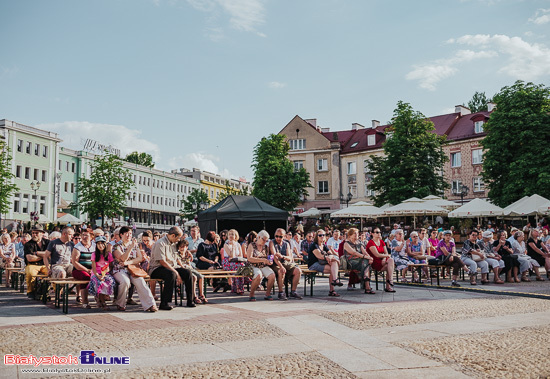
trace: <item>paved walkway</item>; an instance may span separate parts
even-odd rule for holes
[[[0,288],[0,328],[4,336],[0,344],[2,354],[49,354],[79,355],[79,349],[93,349],[101,356],[129,356],[131,361],[130,366],[111,366],[112,372],[126,377],[131,370],[131,376],[149,376],[139,370],[154,369],[155,374],[171,368],[187,371],[193,365],[246,361],[252,359],[306,353],[314,353],[323,357],[325,363],[338,368],[344,377],[467,377],[459,367],[418,353],[406,347],[403,343],[461,335],[536,326],[548,328],[550,324],[550,309],[537,308],[519,317],[515,314],[494,315],[437,322],[415,323],[399,326],[355,328],[327,317],[327,312],[333,314],[350,314],[351,320],[362,312],[374,312],[378,309],[395,310],[397,315],[410,305],[427,309],[441,301],[471,300],[481,302],[491,296],[486,294],[439,289],[396,286],[396,294],[379,291],[374,295],[366,295],[359,291],[340,290],[341,298],[329,298],[327,279],[320,279],[315,287],[315,296],[298,300],[263,302],[261,292],[257,302],[247,302],[248,298],[227,294],[209,294],[211,304],[191,309],[179,307],[169,312],[145,313],[135,306],[124,312],[102,312],[97,309],[85,310],[72,305],[67,316],[59,310],[28,299],[24,295],[10,289]],[[8,366],[1,364],[0,378],[31,377],[21,372],[22,366]],[[522,284],[524,291],[547,290],[550,283]],[[87,348],[86,339],[90,332],[98,342],[104,338],[110,344],[93,346],[91,338]],[[251,333],[241,332],[240,326],[246,326]],[[546,304],[546,300],[528,299],[532,301]],[[73,338],[74,344],[62,345]],[[193,336],[184,336],[187,330]],[[143,334],[144,340],[135,338]],[[517,291],[518,286],[508,286]],[[498,286],[504,290],[507,286]]]

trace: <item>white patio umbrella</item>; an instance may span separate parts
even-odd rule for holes
[[[450,209],[456,208],[460,206],[460,204],[442,198],[434,195],[430,195],[425,197],[422,199],[427,204],[433,205],[445,208],[452,208]]]
[[[299,217],[313,218],[318,217],[321,215],[321,211],[318,209],[314,207],[313,207],[302,213],[298,214]]]
[[[190,220],[184,223],[185,228],[186,227],[191,227],[197,225],[197,222],[194,220]]]
[[[485,216],[501,216],[503,213],[503,209],[487,201],[482,199],[477,198],[458,208],[453,211],[448,213],[448,217],[453,218],[473,218]]]
[[[383,215],[383,211],[376,207],[368,203],[364,202],[359,202],[352,206],[345,208],[339,210],[331,213],[330,218],[341,218],[356,217],[361,218],[361,231],[363,227],[363,218],[373,218],[378,216]],[[360,203],[364,203],[366,205],[357,205]]]
[[[416,226],[416,216],[421,215],[446,215],[449,211],[439,206],[427,204],[424,200],[414,197],[412,197],[395,206],[385,209],[384,212],[386,215],[407,216],[413,216],[414,229]]]
[[[70,223],[73,225],[79,225],[83,223],[80,219],[76,217],[71,214],[68,213],[58,218],[57,221],[61,224],[66,224]]]
[[[529,197],[525,197],[508,206],[502,211],[505,216],[529,216],[542,214],[542,212],[539,212],[539,208],[546,206],[550,206],[550,200],[547,199],[537,194],[535,194]]]

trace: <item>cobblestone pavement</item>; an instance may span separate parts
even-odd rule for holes
[[[102,312],[97,309],[85,310],[74,304],[74,296],[67,316],[51,305],[46,306],[10,289],[0,289],[0,353],[45,356],[53,354],[78,356],[81,350],[94,350],[99,357],[130,356],[130,366],[111,365],[109,377],[233,377],[428,377],[519,377],[549,375],[541,367],[549,367],[547,346],[550,321],[550,301],[546,300],[429,288],[396,286],[396,294],[379,291],[374,295],[340,289],[341,298],[328,297],[328,280],[322,277],[316,281],[314,297],[285,301],[264,301],[260,291],[257,302],[249,302],[248,298],[225,293],[209,294],[210,304],[191,309],[178,307],[169,312],[146,313],[140,310],[139,306],[129,306],[126,312]],[[22,372],[29,366],[1,364],[0,378],[59,376],[55,374]],[[550,281],[522,286],[529,292],[548,288]],[[514,354],[514,360],[499,358],[499,343],[504,343],[505,355]],[[97,377],[96,374],[76,374],[72,377]],[[532,359],[533,365],[520,364]],[[494,365],[484,363],[487,356]],[[537,350],[544,341],[546,346]]]

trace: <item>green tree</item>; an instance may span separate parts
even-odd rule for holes
[[[135,151],[125,156],[124,160],[128,162],[138,164],[146,167],[153,168],[154,168],[155,164],[151,155],[145,152],[139,153]]]
[[[103,227],[106,218],[112,218],[123,213],[126,202],[128,190],[134,187],[131,172],[123,167],[123,161],[116,156],[107,153],[103,155],[96,155],[94,162],[91,164],[92,168],[92,173],[88,179],[84,175],[80,177],[77,185],[78,189],[78,199],[76,204],[73,204],[73,208],[76,207],[82,212],[86,212],[90,218],[101,215]]]
[[[384,144],[385,156],[371,156],[367,161],[366,168],[373,176],[372,184],[368,187],[375,191],[374,202],[378,207],[386,203],[396,204],[408,198],[415,196],[420,198],[432,194],[440,195],[449,186],[442,174],[445,163],[448,159],[443,151],[443,146],[446,142],[445,136],[440,136],[435,133],[433,123],[421,113],[413,110],[410,104],[399,101],[395,110],[390,126],[386,131],[387,138]]]
[[[181,216],[186,219],[191,220],[195,218],[201,210],[201,204],[209,205],[210,201],[207,193],[203,189],[197,190],[198,189],[193,189],[186,199],[182,201],[183,208],[180,211]]]
[[[491,115],[490,119],[484,126],[487,135],[481,143],[484,149],[483,156],[483,181],[489,188],[488,195],[495,204],[504,207],[526,195],[538,194],[545,197],[550,197],[550,173],[546,165],[550,157],[550,88],[543,85],[538,85],[517,81],[514,85],[503,87],[494,98],[496,109]]]
[[[472,113],[474,113],[482,111],[487,111],[488,109],[487,103],[492,102],[492,98],[487,98],[485,92],[480,92],[476,91],[472,98],[468,103],[467,107],[471,110]]]
[[[225,187],[222,192],[219,193],[216,199],[217,201],[218,202],[222,200],[231,195],[238,195],[247,196],[251,193],[249,193],[248,188],[236,189],[230,185],[230,183],[227,179],[225,182]]]
[[[1,213],[7,213],[11,209],[12,203],[10,199],[13,193],[19,189],[12,181],[15,176],[11,170],[11,161],[12,159],[11,152],[7,144],[2,140],[0,140],[0,222],[1,220]]]
[[[292,210],[302,201],[302,197],[307,195],[306,188],[312,187],[310,182],[309,173],[303,168],[295,172],[293,163],[288,158],[289,145],[284,135],[279,135],[271,134],[268,138],[263,138],[255,147],[252,167],[254,171],[253,189],[252,194],[262,200],[274,206],[288,211]]]

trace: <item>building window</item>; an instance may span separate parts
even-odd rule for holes
[[[365,183],[365,196],[369,196],[370,197],[374,196],[375,192],[373,190],[369,189],[369,187],[370,183]]]
[[[31,142],[27,142],[26,148],[26,152],[27,154],[31,154],[32,144]]]
[[[29,167],[25,167],[25,179],[30,179],[30,169]]]
[[[22,152],[23,146],[23,140],[19,139],[18,138],[17,145],[17,150],[18,152]]]
[[[71,172],[74,173],[75,173],[75,167],[76,167],[75,163],[72,163],[71,166]]]
[[[473,191],[476,192],[484,192],[484,186],[483,179],[480,177],[477,177],[473,178]]]
[[[48,146],[43,146],[42,154],[44,158],[47,158],[48,154]]]
[[[14,195],[14,206],[13,211],[17,213],[19,212],[20,208],[20,194],[18,193]]]
[[[58,167],[59,171],[63,170],[62,169],[62,162],[63,161],[59,160]]]
[[[30,195],[27,194],[23,195],[22,210],[21,214],[22,213],[25,214],[29,212],[28,208],[29,206],[29,196]]]
[[[347,165],[347,174],[350,175],[355,175],[356,173],[356,162],[348,162]]]
[[[484,131],[483,127],[484,123],[484,121],[476,121],[474,124],[474,130],[476,134],[483,133]]]
[[[375,134],[368,135],[368,139],[367,143],[368,141],[368,146],[372,146],[375,145],[376,141]]]
[[[462,184],[461,180],[453,180],[451,184],[451,189],[453,193],[458,192],[460,192],[462,189]]]
[[[294,161],[294,169],[295,171],[299,171],[302,167],[303,169],[303,161]]]
[[[73,183],[71,183],[71,193],[74,193],[75,189],[75,184]]]
[[[329,194],[328,181],[318,181],[318,189],[317,193],[322,194]]]
[[[41,196],[40,199],[40,214],[45,215],[46,196]]]
[[[64,185],[64,191],[67,192],[68,192],[68,182],[65,182]]]
[[[475,149],[477,150],[472,150],[472,164],[482,164],[483,154],[483,153],[482,149]]]
[[[352,197],[357,197],[357,190],[356,185],[349,185],[348,188],[348,193],[351,193],[352,195]]]
[[[291,150],[304,150],[306,147],[306,140],[304,139],[292,139],[294,140],[289,140],[290,151]]]
[[[318,159],[318,165],[317,167],[318,171],[328,171],[328,160],[326,159]]]
[[[34,180],[38,181],[39,177],[39,169],[34,169],[34,177],[33,175],[34,179]]]
[[[451,153],[451,167],[461,167],[461,153],[459,152],[455,153]]]
[[[16,176],[17,178],[21,178],[21,172],[22,166],[18,165],[17,167],[16,165]]]
[[[42,170],[42,182],[46,182],[47,180],[47,172],[46,170]]]
[[[364,170],[365,173],[369,173],[371,171],[368,169],[367,162],[368,164],[368,160],[364,160],[363,164]]]
[[[37,156],[39,156],[40,152],[40,144],[35,144],[34,154]]]
[[[66,171],[69,172],[70,170],[69,171],[70,165],[68,161],[66,163]]]

